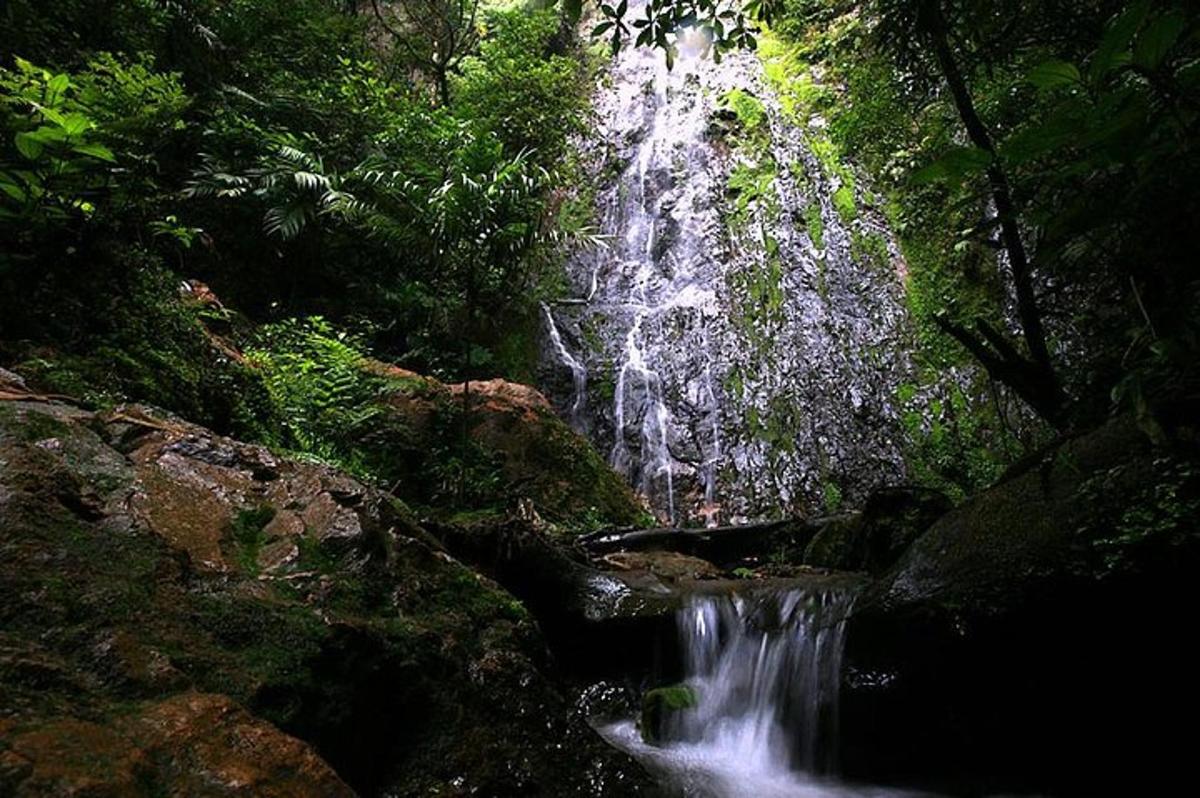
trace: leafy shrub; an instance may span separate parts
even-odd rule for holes
[[[479,55],[464,60],[460,76],[454,84],[455,109],[484,128],[497,134],[511,154],[527,149],[535,151],[538,163],[549,166],[561,156],[569,132],[577,127],[583,104],[582,78],[583,70],[578,59],[549,52],[559,31],[559,19],[556,12],[519,10],[493,13],[488,20],[489,36],[481,43]]]
[[[381,412],[375,401],[381,388],[380,381],[363,369],[364,357],[361,341],[349,333],[336,331],[324,318],[311,317],[306,319],[291,319],[259,328],[255,346],[247,351],[247,360],[261,372],[268,390],[282,417],[285,444],[305,453],[361,470],[361,459],[355,454],[354,443],[367,423]]]
[[[189,104],[176,75],[153,72],[148,59],[127,63],[102,53],[78,73],[54,72],[18,58],[13,69],[0,70],[0,270],[78,248],[90,238],[123,226],[134,226],[152,213],[160,194],[155,154],[182,125],[181,119]],[[64,247],[64,242],[73,239],[79,243]]]

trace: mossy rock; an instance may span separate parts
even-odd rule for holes
[[[643,740],[650,744],[658,745],[664,741],[666,731],[672,719],[682,712],[697,706],[699,702],[699,696],[694,687],[684,684],[677,684],[648,690],[643,697],[639,727]]]
[[[367,366],[386,381],[383,414],[365,431],[360,447],[367,454],[373,471],[411,505],[428,509],[431,515],[447,516],[447,511],[503,515],[524,502],[562,531],[583,532],[607,525],[632,526],[645,520],[645,510],[630,488],[589,443],[555,415],[548,401],[532,387],[500,380],[470,382],[469,401],[463,401],[467,390],[463,385],[449,385],[400,369],[376,363]],[[456,488],[465,471],[466,483],[461,491]],[[466,450],[463,445],[464,426],[467,432]]]
[[[29,733],[74,723],[119,740],[129,716],[189,690],[224,696],[211,706],[241,706],[255,717],[237,720],[239,728],[277,729],[302,741],[335,771],[357,794],[454,794],[459,788],[485,795],[590,795],[591,779],[619,780],[637,795],[649,782],[627,758],[604,747],[542,670],[546,643],[522,605],[491,581],[453,559],[389,497],[327,466],[289,460],[142,406],[98,414],[56,401],[0,402],[0,552],[0,668],[0,753],[18,742],[31,752]],[[43,794],[35,777],[48,760],[16,774],[0,773],[0,793]],[[147,778],[162,779],[163,791],[189,794],[168,763]],[[222,737],[212,743],[222,762],[250,756]],[[201,495],[209,496],[202,512],[164,504]],[[338,794],[315,787],[287,794]]]

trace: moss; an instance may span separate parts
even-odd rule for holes
[[[777,174],[775,162],[768,158],[760,162],[743,162],[736,165],[730,174],[726,188],[726,193],[733,201],[732,208],[727,215],[728,224],[736,232],[743,230],[750,221],[756,210],[763,209],[769,218],[778,214],[778,202],[774,189]]]
[[[835,191],[832,197],[833,204],[843,222],[849,224],[857,219],[858,212],[855,200],[855,194],[853,186],[849,184],[845,184]]]
[[[758,98],[742,89],[734,87],[722,96],[720,106],[733,112],[741,128],[747,135],[756,136],[764,132],[767,125],[768,119],[764,105]]]
[[[41,333],[53,351],[26,358],[19,368],[33,384],[52,392],[74,396],[91,405],[103,407],[129,400],[156,405],[223,433],[231,433],[243,438],[270,443],[280,420],[259,374],[230,355],[228,347],[220,345],[205,325],[201,309],[182,302],[177,295],[177,279],[152,256],[135,248],[111,255],[113,262],[96,266],[95,273],[80,278],[69,289],[75,292],[95,292],[70,310],[87,318],[72,321],[72,336],[56,341],[54,332]],[[44,312],[68,317],[67,310],[52,303]],[[59,297],[56,302],[70,306],[68,297]]]
[[[814,201],[806,205],[804,209],[804,217],[805,229],[815,247],[820,250],[825,249],[824,230],[824,224],[819,203]]]
[[[871,267],[882,272],[889,270],[891,258],[886,240],[882,235],[876,232],[865,232],[857,229],[851,232],[851,255],[858,262]]]
[[[264,529],[276,515],[275,508],[268,506],[262,506],[257,508],[239,511],[232,524],[232,536],[237,548],[237,561],[244,572],[251,575],[257,575],[259,571],[258,558],[265,538]]]
[[[839,511],[843,504],[843,495],[841,489],[838,484],[830,479],[826,479],[823,484],[823,496],[825,508],[828,513],[835,513]]]
[[[698,706],[699,696],[694,688],[684,683],[650,690],[643,697],[639,728],[644,741],[653,744],[661,743],[663,737],[664,727],[671,715]]]

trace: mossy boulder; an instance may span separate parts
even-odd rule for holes
[[[652,689],[646,692],[643,697],[639,725],[639,730],[644,741],[651,744],[659,744],[665,740],[671,722],[680,713],[697,706],[699,702],[699,696],[694,687],[684,684],[679,684]]]
[[[859,600],[848,626],[846,660],[850,676],[843,694],[843,766],[855,778],[940,784],[949,793],[1045,793],[1068,796],[1154,794],[1187,776],[1188,746],[1176,730],[1194,717],[1198,660],[1187,630],[1198,598],[1195,575],[1200,567],[1200,457],[1194,429],[1123,417],[1049,447],[1000,482],[939,518]],[[1195,408],[1181,418],[1194,426]]]
[[[600,742],[547,672],[544,643],[531,618],[513,596],[451,557],[394,498],[326,466],[291,460],[228,438],[147,407],[131,406],[100,414],[31,394],[15,382],[0,385],[0,782],[0,794],[80,795],[76,769],[55,782],[54,738],[96,741],[79,754],[110,761],[113,781],[86,788],[105,794],[194,794],[192,775],[211,768],[246,786],[227,794],[287,795],[389,794],[594,795],[600,782],[637,795],[649,784],[638,767]],[[169,727],[160,740],[146,729]]]
[[[940,517],[950,510],[952,505],[948,497],[938,491],[916,487],[897,487],[878,490],[869,496],[861,512],[832,518],[815,535],[804,551],[804,564],[833,569],[881,573],[894,564],[911,544]]]
[[[371,453],[372,466],[409,503],[432,510],[453,504],[459,511],[470,508],[503,515],[520,507],[525,514],[534,513],[567,532],[589,531],[599,525],[631,525],[646,521],[646,510],[623,479],[611,469],[590,444],[557,417],[547,399],[531,387],[498,379],[450,385],[397,368],[375,363],[370,368],[385,379],[385,412],[364,436],[362,449]],[[467,484],[458,486],[464,472]]]

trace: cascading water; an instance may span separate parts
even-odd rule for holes
[[[902,792],[839,784],[830,778],[836,764],[838,702],[845,624],[854,596],[846,590],[792,590],[749,596],[695,596],[677,617],[684,657],[685,683],[696,695],[696,706],[676,713],[666,721],[662,745],[646,744],[633,720],[612,724],[599,729],[607,740],[638,758],[668,786],[691,798],[897,798]]]
[[[905,378],[904,309],[897,251],[869,197],[812,153],[807,131],[783,114],[765,84],[756,55],[734,52],[715,64],[697,35],[684,36],[672,71],[659,51],[630,46],[612,60],[605,83],[594,96],[595,132],[578,144],[596,191],[596,224],[608,245],[575,253],[566,264],[575,297],[548,308],[541,384],[566,418],[596,443],[664,521],[717,523],[815,510],[832,492],[851,500],[903,476],[898,417],[891,400]],[[768,191],[735,220],[739,199],[733,176],[750,158],[725,131],[729,114],[725,98],[736,90],[761,99],[767,119],[754,167],[771,175]],[[861,194],[856,219],[840,211],[847,192]]]
[[[552,312],[546,304],[542,303],[541,307],[546,320],[551,343],[558,358],[570,369],[572,376],[573,390],[569,413],[569,421],[578,431],[583,432],[579,427],[580,423],[580,414],[586,397],[587,377],[586,368],[572,355],[563,342]]]

